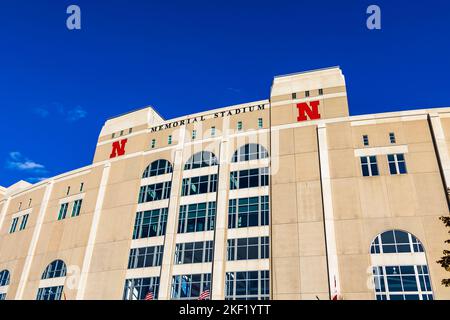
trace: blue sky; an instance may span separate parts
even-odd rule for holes
[[[442,0],[414,1],[395,0],[297,1],[229,1],[70,0],[2,0],[0,4],[0,123],[3,134],[0,144],[0,185],[8,186],[22,178],[32,182],[89,164],[92,160],[97,137],[103,123],[108,117],[151,104],[166,118],[170,118],[213,108],[267,98],[273,76],[329,66],[340,65],[346,77],[351,115],[450,105],[450,2]],[[82,15],[82,30],[70,31],[66,28],[66,8],[72,4],[80,5]],[[382,30],[371,31],[366,28],[366,7],[376,3],[382,11]]]

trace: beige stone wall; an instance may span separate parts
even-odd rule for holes
[[[450,109],[438,109],[349,117],[345,81],[339,68],[275,78],[269,105],[267,100],[219,109],[165,121],[150,108],[108,120],[100,134],[92,166],[73,171],[32,186],[22,182],[0,191],[0,270],[7,269],[12,273],[6,299],[35,299],[43,271],[54,259],[62,259],[76,276],[86,267],[86,285],[84,289],[69,285],[73,274],[67,276],[64,292],[67,299],[121,299],[127,269],[142,173],[151,162],[164,158],[173,164],[176,174],[168,176],[173,185],[171,199],[167,201],[171,215],[166,237],[160,239],[168,251],[163,262],[164,269],[143,270],[135,273],[143,276],[160,275],[162,280],[160,291],[169,296],[172,272],[190,271],[191,267],[173,266],[173,251],[175,243],[181,239],[176,233],[181,193],[180,187],[183,177],[207,171],[184,172],[184,165],[191,155],[202,150],[212,151],[220,159],[217,213],[216,255],[213,263],[202,267],[206,273],[212,266],[220,274],[214,277],[213,298],[223,299],[224,275],[231,265],[226,260],[226,240],[236,232],[227,230],[230,171],[271,166],[271,187],[258,189],[255,194],[270,193],[271,213],[271,259],[260,263],[260,267],[270,263],[271,299],[328,299],[333,289],[330,274],[337,273],[340,294],[345,299],[374,299],[374,292],[367,284],[371,277],[370,243],[376,235],[390,229],[402,229],[420,238],[425,248],[435,299],[450,299],[450,291],[440,285],[440,280],[449,275],[435,261],[441,256],[447,234],[438,217],[449,213],[437,153],[441,159],[441,166],[450,170]],[[234,151],[245,143],[260,143],[270,152],[270,161],[230,164]],[[408,174],[391,176],[388,170],[386,150],[404,150]],[[378,155],[379,177],[362,177],[358,153],[373,152]],[[320,119],[298,122],[296,103],[319,100]],[[57,221],[60,204],[82,197],[83,201],[80,217],[71,217],[71,205],[65,220]],[[27,229],[8,234],[13,217],[22,212],[30,212]],[[206,117],[203,121],[151,132],[154,126],[201,116]],[[109,159],[112,142],[128,138],[125,156]],[[222,116],[221,112],[265,104],[265,109]],[[248,235],[256,236],[265,229],[245,230]],[[232,193],[242,198],[250,193],[245,189]],[[370,147],[363,146],[362,135],[369,135]],[[430,127],[440,134],[435,145]],[[389,132],[395,132],[396,144],[390,144]],[[263,118],[263,130],[257,128],[259,118]],[[238,120],[243,124],[243,132],[237,132]],[[214,125],[217,134],[212,138],[210,131]],[[197,138],[192,140],[192,130],[197,130]],[[430,126],[429,118],[432,113],[435,120]],[[124,135],[111,137],[123,129]],[[172,135],[172,145],[168,144],[168,135]],[[156,140],[155,148],[151,148],[152,139]],[[45,202],[46,189],[49,193]]]

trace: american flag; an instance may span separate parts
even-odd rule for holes
[[[210,298],[210,291],[207,289],[203,291],[200,295],[198,299],[199,300],[206,300]]]
[[[154,300],[154,296],[152,292],[150,291],[149,290],[144,299],[145,300]]]

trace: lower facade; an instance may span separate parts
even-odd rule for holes
[[[107,120],[101,131],[91,165],[32,184],[21,181],[7,188],[0,187],[0,300],[264,300],[439,300],[450,299],[450,289],[441,285],[441,280],[450,276],[437,262],[446,248],[447,230],[439,217],[449,215],[450,149],[450,108],[426,109],[349,117],[345,79],[339,67],[274,77],[269,99],[217,109],[165,121],[151,106]]]

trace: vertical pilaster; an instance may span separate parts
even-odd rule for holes
[[[227,243],[227,216],[228,190],[229,172],[228,149],[229,147],[228,138],[226,138],[221,142],[220,151],[220,164],[218,176],[217,205],[216,203],[216,219],[214,241],[214,253],[212,281],[212,300],[224,300],[225,271]]]
[[[104,166],[101,180],[94,212],[93,215],[89,237],[85,252],[83,263],[81,271],[78,289],[76,297],[77,300],[83,300],[85,296],[88,275],[91,263],[98,227],[100,220],[107,186],[111,167],[111,163],[106,163]]]
[[[450,201],[449,197],[450,189],[449,182],[450,184],[450,158],[447,144],[441,121],[439,114],[435,113],[429,113],[429,122],[431,126],[433,138],[436,150],[438,161],[445,190],[446,198],[450,209]]]
[[[3,204],[2,211],[1,209],[0,216],[0,230],[2,230],[3,224],[4,223],[8,208],[9,208],[10,200],[11,202],[11,197],[5,198],[7,199],[2,200]]]
[[[176,239],[179,202],[181,195],[181,188],[183,168],[183,151],[186,131],[185,128],[180,128],[179,145],[175,151],[173,158],[173,168],[171,189],[171,193],[169,203],[168,215],[165,235],[164,240],[164,250],[161,268],[159,293],[157,298],[160,300],[170,300],[171,286],[171,279]]]
[[[319,124],[317,129],[318,135],[319,158],[320,164],[320,172],[322,192],[323,209],[324,215],[325,235],[327,259],[329,283],[330,295],[330,299],[335,295],[340,294],[340,287],[339,270],[337,253],[333,206],[329,160],[327,136],[326,124]]]
[[[43,199],[41,204],[33,234],[23,268],[18,287],[15,298],[15,300],[21,300],[23,296],[26,284],[28,280],[29,275],[31,266],[35,253],[37,245],[47,209],[49,200],[53,189],[54,184],[53,180],[47,183]]]

